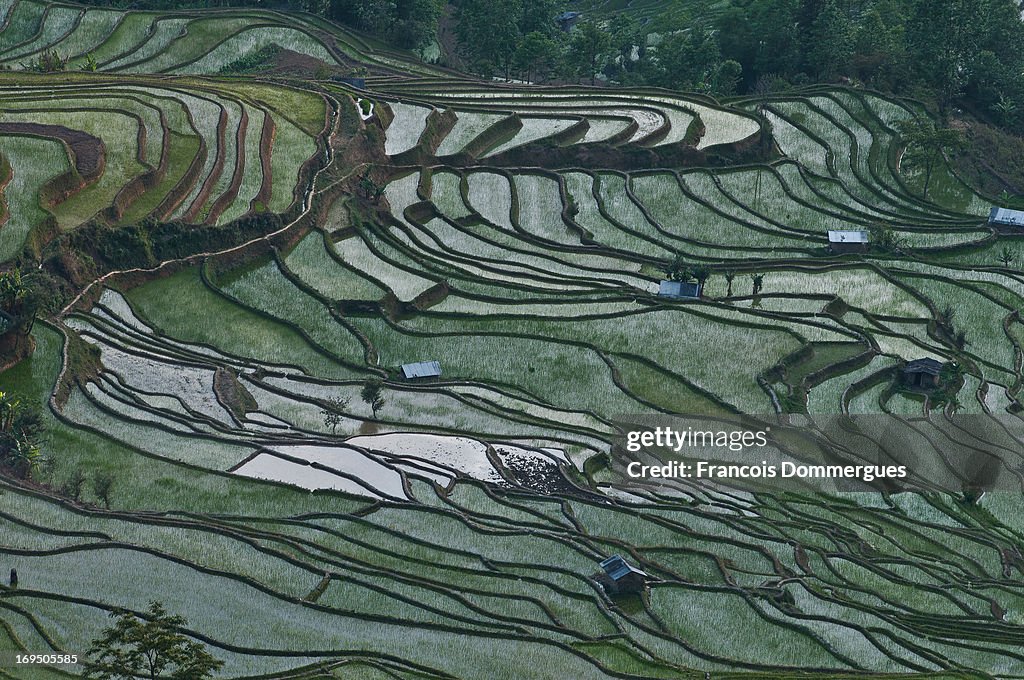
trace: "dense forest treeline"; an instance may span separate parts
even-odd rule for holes
[[[599,79],[623,85],[648,85],[722,95],[775,90],[812,83],[850,80],[882,90],[919,97],[945,112],[953,105],[962,105],[1016,133],[1024,131],[1024,27],[1017,0],[730,0],[726,6],[708,1],[709,11],[683,15],[676,9],[643,24],[626,11],[609,17],[583,16],[569,31],[556,20],[561,13],[574,8],[573,0],[450,0],[459,64],[480,75],[512,77],[531,81],[590,82]],[[421,48],[435,39],[445,0],[186,0],[92,0],[96,4],[152,9],[178,9],[191,6],[239,6],[303,10],[361,29],[403,48]]]

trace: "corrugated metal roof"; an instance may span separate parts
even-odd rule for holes
[[[867,231],[859,230],[828,230],[828,239],[830,243],[868,243],[869,236]]]
[[[700,288],[698,284],[694,283],[686,283],[666,280],[662,280],[660,284],[658,295],[663,297],[680,298],[690,298],[695,299],[700,297]]]
[[[407,379],[421,378],[428,377],[439,377],[441,374],[441,368],[438,361],[429,361],[425,362],[418,362],[401,365],[402,375]]]
[[[990,212],[989,219],[989,224],[999,224],[1013,226],[1024,226],[1024,211],[1008,209],[1006,208],[993,207]]]
[[[607,575],[612,579],[616,581],[631,573],[646,577],[646,573],[628,564],[621,556],[616,554],[602,561],[600,565]]]
[[[904,368],[904,372],[919,373],[925,373],[933,375],[940,375],[943,367],[943,363],[931,358],[924,358],[911,361],[906,364]]]

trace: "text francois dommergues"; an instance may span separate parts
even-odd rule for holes
[[[733,479],[758,479],[777,478],[855,480],[869,483],[877,479],[904,479],[909,475],[906,465],[809,465],[789,461],[769,462],[764,460],[749,464],[726,464],[704,460],[678,461],[672,460],[659,465],[646,465],[638,461],[632,461],[627,466],[627,474],[634,478],[674,478],[716,480]],[[719,448],[735,453],[747,449],[763,449],[769,446],[768,434],[770,427],[757,431],[703,431],[690,428],[679,430],[664,425],[653,429],[628,431],[626,439],[626,451],[636,454],[645,449],[657,449],[679,453],[686,447]]]

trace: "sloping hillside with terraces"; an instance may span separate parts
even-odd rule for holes
[[[993,199],[971,189],[942,161],[928,179],[905,165],[901,125],[928,116],[922,105],[860,88],[811,87],[790,93],[727,100],[650,88],[525,87],[463,78],[309,14],[248,10],[160,13],[0,0],[0,263],[60,284],[58,300],[33,324],[6,327],[34,342],[33,355],[0,373],[0,391],[39,405],[47,433],[30,479],[0,475],[0,570],[18,569],[18,588],[0,585],[0,651],[84,653],[119,610],[142,613],[153,599],[188,620],[181,631],[226,664],[217,678],[561,678],[1024,677],[1024,537],[1017,494],[991,493],[973,502],[940,493],[747,494],[677,480],[639,481],[622,473],[628,455],[616,445],[622,415],[888,414],[902,421],[960,413],[999,416],[1016,444],[1024,342],[1024,241],[1015,230],[988,225]],[[601,559],[620,553],[650,576],[644,596],[611,598],[594,577]],[[901,389],[899,367],[926,357],[954,367],[942,392]],[[703,290],[688,300],[660,296],[661,283],[680,261]],[[289,56],[266,74],[225,68],[270,47]],[[828,231],[865,231],[872,240],[860,253],[830,249]],[[82,671],[67,667],[0,670],[1,678],[65,678]],[[401,366],[437,361],[441,375],[407,379]],[[65,62],[57,72],[38,73],[49,57]]]

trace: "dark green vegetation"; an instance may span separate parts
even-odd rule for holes
[[[203,646],[224,665],[216,677],[315,678],[716,678],[1024,676],[1024,538],[1018,495],[739,495],[681,483],[644,484],[619,473],[626,454],[611,446],[618,414],[771,412],[925,414],[1016,414],[1021,385],[1024,240],[985,225],[990,202],[952,171],[943,153],[953,148],[919,102],[855,88],[817,87],[759,92],[727,101],[648,88],[514,87],[458,78],[309,14],[245,10],[123,12],[0,0],[0,60],[15,70],[0,79],[0,180],[4,185],[0,249],[9,286],[0,290],[3,307],[36,352],[0,375],[0,390],[29,414],[39,464],[0,477],[0,575],[18,569],[18,589],[0,586],[0,650],[83,652],[100,639],[93,661],[127,637]],[[488,62],[493,69],[557,71],[561,38],[545,28],[532,5],[510,4],[515,47]],[[643,597],[609,599],[594,579],[601,558],[619,552],[653,577]],[[911,390],[895,376],[901,363],[924,356],[956,363],[942,390]],[[571,37],[586,82],[603,66],[606,37],[583,25]],[[701,300],[671,301],[655,294],[664,272],[706,283]],[[872,242],[864,253],[828,252],[828,229],[868,230]],[[45,76],[16,71],[53,51],[68,59],[65,71]],[[400,365],[437,360],[442,376],[408,381]],[[63,678],[64,670],[0,671],[0,677]],[[365,91],[310,75],[363,75]]]
[[[117,622],[105,630],[88,651],[89,660],[85,665],[84,677],[102,680],[114,680],[143,677],[155,679],[165,677],[183,680],[205,680],[224,665],[209,654],[203,646],[177,631],[188,624],[184,617],[168,614],[159,602],[151,602],[143,620],[129,612],[111,613]]]

